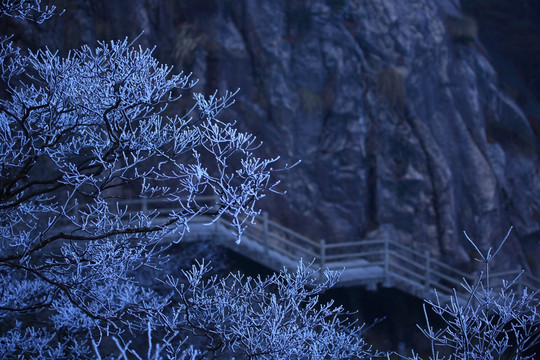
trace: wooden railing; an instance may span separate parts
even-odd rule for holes
[[[298,260],[313,261],[322,268],[328,268],[332,270],[344,270],[342,286],[357,284],[378,284],[395,287],[417,296],[424,297],[432,295],[434,288],[441,294],[451,295],[454,288],[459,293],[464,294],[463,281],[473,285],[478,280],[478,275],[464,272],[433,258],[429,251],[421,252],[389,239],[362,240],[338,243],[327,243],[323,240],[315,241],[291,230],[269,219],[265,213],[256,219],[256,224],[247,229],[244,235],[244,241],[258,244],[264,258],[253,254],[252,260],[261,262],[275,270],[291,264],[296,264]],[[536,290],[540,289],[540,279],[517,268],[516,270],[490,273],[490,286],[496,289],[501,287],[503,279],[509,281],[516,279],[518,293],[525,288]],[[217,223],[225,229],[230,229],[226,218]],[[271,263],[272,258],[282,260]],[[235,246],[228,246],[234,250]]]
[[[389,239],[373,239],[336,243],[327,243],[323,240],[316,241],[300,234],[269,219],[267,214],[263,213],[256,218],[256,224],[248,227],[244,233],[242,242],[238,246],[233,240],[231,219],[224,216],[207,226],[201,224],[211,222],[211,218],[201,218],[196,221],[199,227],[188,237],[194,239],[202,233],[221,242],[225,246],[275,270],[279,270],[285,267],[295,268],[300,258],[308,263],[312,261],[319,267],[343,272],[339,285],[344,286],[363,284],[372,287],[379,285],[396,287],[415,296],[428,297],[436,288],[439,294],[451,295],[454,288],[458,292],[464,293],[462,282],[474,283],[479,275],[463,272],[432,257],[429,251],[421,252]],[[518,269],[490,274],[490,286],[498,288],[503,280],[512,280],[517,278],[517,291],[521,292],[525,288],[536,290],[540,289],[540,279]],[[169,203],[158,200],[137,200],[122,201],[122,205],[129,205],[131,210],[138,211],[154,210],[165,213],[171,210]],[[198,198],[199,203],[209,205],[215,203],[215,197]]]

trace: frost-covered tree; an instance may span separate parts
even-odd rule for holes
[[[80,47],[63,57],[48,48],[33,52],[19,49],[5,37],[0,42],[0,59],[3,94],[0,105],[0,358],[9,358],[141,358],[138,334],[148,334],[145,358],[195,359],[222,354],[238,354],[245,358],[278,359],[335,359],[370,355],[360,336],[360,330],[343,322],[342,309],[318,305],[317,293],[335,281],[333,277],[312,289],[305,288],[313,284],[302,265],[295,276],[285,273],[263,281],[232,276],[222,279],[201,280],[208,267],[196,267],[186,273],[185,286],[166,274],[160,274],[170,291],[157,293],[137,282],[135,275],[146,267],[160,271],[167,250],[183,236],[194,216],[210,214],[213,222],[225,216],[233,224],[238,241],[249,222],[259,213],[256,203],[277,185],[271,178],[276,158],[259,158],[253,153],[259,145],[252,135],[238,131],[233,124],[217,119],[219,113],[233,103],[233,93],[205,95],[193,92],[190,101],[181,96],[191,91],[197,81],[158,62],[149,50],[134,46],[129,40]],[[40,0],[4,0],[0,5],[0,15],[41,22],[53,15],[55,8],[42,9]],[[186,332],[208,339],[198,350],[185,338]],[[183,115],[173,115],[170,105],[181,104]],[[141,204],[151,199],[160,209],[145,209]]]
[[[478,261],[485,265],[474,284],[464,281],[463,286],[467,294],[466,298],[457,295],[456,291],[448,303],[444,303],[439,299],[426,302],[432,314],[424,307],[426,326],[419,328],[431,344],[430,360],[460,360],[464,359],[479,360],[505,359],[520,360],[537,359],[533,349],[540,341],[540,317],[539,308],[540,302],[538,289],[525,289],[517,291],[517,279],[510,281],[504,281],[498,290],[494,290],[490,273],[490,263],[499,252],[510,234],[510,231],[494,253],[491,248],[484,254],[466,234],[465,235],[479,255]],[[435,317],[443,326],[439,328],[433,326],[430,317]],[[420,360],[420,356],[414,353],[408,360]]]
[[[177,331],[168,331],[166,336],[157,341],[152,334],[156,320],[148,324],[147,358],[180,359],[184,357],[195,359],[205,358],[214,359],[260,359],[275,360],[298,359],[368,359],[384,356],[380,352],[372,350],[362,337],[365,328],[349,322],[343,308],[334,306],[332,301],[325,304],[319,303],[319,295],[337,282],[339,273],[314,269],[301,263],[295,272],[282,271],[266,278],[251,278],[237,272],[224,277],[207,276],[211,268],[205,262],[197,262],[191,269],[183,272],[183,279],[167,278],[166,284],[175,291],[171,298],[172,305],[161,319],[163,326]],[[181,329],[186,329],[188,335],[205,345],[198,349],[181,347]],[[133,356],[142,358],[130,343],[116,342],[119,352],[125,357]]]
[[[217,119],[221,112],[232,104],[235,93],[205,95],[192,91],[196,80],[157,61],[150,50],[142,49],[127,40],[81,47],[64,57],[46,48],[35,52],[18,49],[7,37],[0,40],[0,258],[0,358],[73,359],[101,358],[138,359],[353,359],[380,356],[362,340],[363,327],[349,323],[342,308],[319,303],[319,294],[336,283],[338,274],[314,271],[300,263],[297,272],[284,271],[264,279],[233,274],[223,277],[207,276],[209,265],[200,261],[178,279],[166,273],[164,262],[173,245],[181,240],[194,216],[209,215],[212,222],[224,217],[233,224],[237,240],[259,211],[256,203],[277,185],[271,178],[277,158],[258,158],[254,152],[260,145],[252,135],[238,131],[234,124]],[[429,326],[423,331],[433,343],[432,359],[439,359],[438,348],[450,349],[450,358],[490,359],[509,350],[519,360],[525,350],[538,341],[537,293],[524,293],[520,298],[506,285],[499,295],[480,282],[467,288],[472,296],[464,306],[456,296],[453,304],[430,303],[448,326],[437,332]],[[42,8],[40,0],[0,0],[0,15],[41,22],[54,15],[56,8]],[[163,288],[157,292],[136,279],[146,269],[152,269]],[[482,259],[489,264],[490,254]]]
[[[0,44],[1,79],[6,96],[0,100],[0,308],[1,326],[0,353],[15,353],[41,357],[84,353],[90,345],[83,340],[104,333],[110,334],[140,327],[142,320],[159,313],[167,301],[134,282],[130,274],[141,267],[155,265],[168,245],[162,241],[165,236],[179,241],[193,217],[212,211],[215,219],[229,214],[239,239],[247,223],[258,213],[256,202],[271,190],[271,166],[277,159],[260,159],[252,153],[258,145],[251,135],[237,131],[232,124],[217,120],[218,113],[232,103],[233,93],[215,94],[208,97],[194,92],[192,104],[182,116],[167,114],[167,106],[175,102],[196,83],[189,75],[177,74],[154,58],[151,51],[135,47],[126,40],[83,47],[63,57],[48,49],[32,52],[19,50],[5,38]],[[54,9],[40,10],[40,1],[2,1],[0,13],[24,19],[45,20]],[[167,211],[146,211],[129,204],[151,198],[167,204]],[[215,202],[200,201],[200,196],[215,196]]]
[[[29,20],[41,23],[54,15],[56,8],[55,6],[50,6],[43,7],[41,4],[41,0],[0,0],[0,16],[5,15],[25,20]]]

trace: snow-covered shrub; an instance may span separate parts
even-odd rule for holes
[[[538,289],[524,289],[519,292],[517,286],[518,278],[511,281],[503,281],[501,287],[495,291],[490,281],[490,263],[498,253],[509,236],[510,231],[494,253],[490,247],[484,255],[467,235],[467,238],[479,254],[478,261],[484,264],[484,270],[478,277],[475,283],[471,284],[464,281],[463,286],[468,296],[464,298],[455,292],[449,303],[443,303],[439,297],[435,302],[427,301],[431,311],[444,326],[436,330],[431,324],[429,310],[425,308],[426,326],[420,330],[430,340],[432,352],[428,359],[435,360],[443,359],[454,360],[468,359],[475,360],[506,359],[524,360],[536,358],[532,348],[540,342],[540,321]],[[411,359],[417,360],[419,357],[416,353]]]
[[[314,269],[300,262],[295,273],[284,270],[265,278],[247,277],[240,273],[232,273],[225,277],[209,276],[210,266],[202,260],[185,271],[180,279],[169,277],[165,282],[174,292],[171,301],[172,306],[148,322],[148,344],[144,350],[137,351],[130,342],[116,343],[120,356],[142,358],[141,353],[148,359],[181,359],[185,358],[202,359],[266,359],[270,360],[307,359],[333,359],[369,359],[385,355],[372,349],[362,338],[364,327],[349,322],[346,313],[341,306],[334,306],[333,302],[323,303],[319,302],[319,295],[335,284],[339,277],[339,273]],[[153,332],[168,329],[165,336],[156,336]],[[196,348],[178,347],[184,343],[197,344]]]

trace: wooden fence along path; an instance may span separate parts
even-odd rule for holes
[[[189,233],[185,237],[185,241],[195,241],[201,239],[210,239],[277,272],[285,267],[295,271],[300,259],[307,263],[314,261],[316,267],[343,272],[337,286],[366,286],[374,291],[379,285],[396,288],[418,297],[434,300],[434,288],[441,298],[449,299],[454,289],[465,298],[465,292],[461,284],[464,280],[473,285],[477,279],[478,274],[466,273],[433,258],[428,251],[422,252],[413,249],[389,239],[364,240],[336,243],[327,243],[323,240],[316,241],[306,237],[271,220],[264,213],[256,218],[256,224],[249,226],[244,233],[240,244],[236,244],[232,226],[227,218],[221,218],[210,224],[211,218],[202,216],[191,221]],[[540,290],[540,279],[518,269],[511,271],[490,273],[490,286],[500,287],[503,279],[512,280],[517,277],[517,292],[520,293],[525,287],[532,290]],[[156,208],[145,203],[142,208]]]

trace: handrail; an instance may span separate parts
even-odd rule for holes
[[[315,258],[321,266],[331,266],[339,269],[339,262],[356,259],[367,259],[373,256],[377,257],[380,263],[384,263],[385,271],[390,278],[407,276],[416,278],[418,283],[423,282],[423,286],[442,290],[450,295],[453,287],[459,292],[464,291],[460,285],[464,279],[470,281],[474,280],[474,276],[454,268],[436,259],[432,259],[428,253],[423,253],[391,240],[372,239],[368,240],[326,244],[325,242],[318,243],[272,221],[267,220],[272,227],[283,231],[301,243],[306,243],[319,249],[320,255],[300,246],[293,246],[302,250]],[[540,285],[540,280],[528,273],[519,280],[526,287],[534,286],[535,279]],[[492,273],[493,278],[511,275],[517,276],[517,271],[509,271],[505,272]],[[270,228],[270,236],[290,246],[291,240],[282,238],[272,233]],[[393,259],[399,259],[402,263],[397,263]],[[362,248],[361,252],[357,249],[351,252],[355,248]],[[280,246],[276,243],[271,246]]]
[[[273,221],[269,220],[268,221],[268,225],[276,228],[298,239],[301,239],[302,241],[307,243],[315,247],[319,247],[321,245],[320,244],[298,233],[279,224]]]
[[[360,241],[354,241],[335,243],[327,244],[326,247],[328,249],[343,248],[355,246],[361,246],[378,245],[382,244],[386,240],[364,240]]]
[[[453,272],[458,275],[461,277],[459,278],[470,278],[471,276],[471,274],[466,273],[460,270],[456,269],[452,267],[447,264],[435,259],[433,259],[431,260],[432,264],[433,264],[442,268],[449,271]]]
[[[326,255],[326,259],[329,260],[349,260],[352,258],[360,258],[367,257],[375,255],[384,255],[384,251],[380,250],[375,250],[371,251],[368,251],[356,253],[337,254],[335,255]]]
[[[363,261],[351,269],[358,273],[359,281],[362,275],[359,269],[378,266],[382,269],[379,281],[385,284],[392,284],[393,279],[397,280],[402,284],[407,285],[405,290],[417,296],[418,292],[436,288],[451,295],[452,288],[459,292],[465,291],[460,285],[464,279],[469,282],[475,281],[474,276],[454,268],[445,263],[431,257],[429,252],[421,252],[389,239],[370,239],[327,244],[324,240],[316,241],[294,231],[274,221],[268,219],[268,215],[264,213],[256,217],[257,224],[251,226],[246,230],[244,241],[251,241],[259,244],[270,257],[271,250],[291,259],[300,258],[307,260],[313,259],[319,266],[337,269],[343,264],[355,261]],[[540,287],[540,279],[529,273],[514,270],[501,272],[494,272],[489,276],[494,279],[510,278],[511,281],[521,273],[520,277],[516,280],[520,288],[525,287],[537,291]],[[158,210],[173,209],[174,204],[169,204],[157,199],[145,199],[138,198],[118,201],[126,205],[140,205],[141,210],[148,210],[153,204]],[[216,202],[216,196],[205,196],[197,198],[199,203],[209,203]],[[220,218],[214,225],[230,230],[230,223]],[[252,260],[264,262],[260,257]],[[373,274],[366,274],[367,278],[372,278]]]

